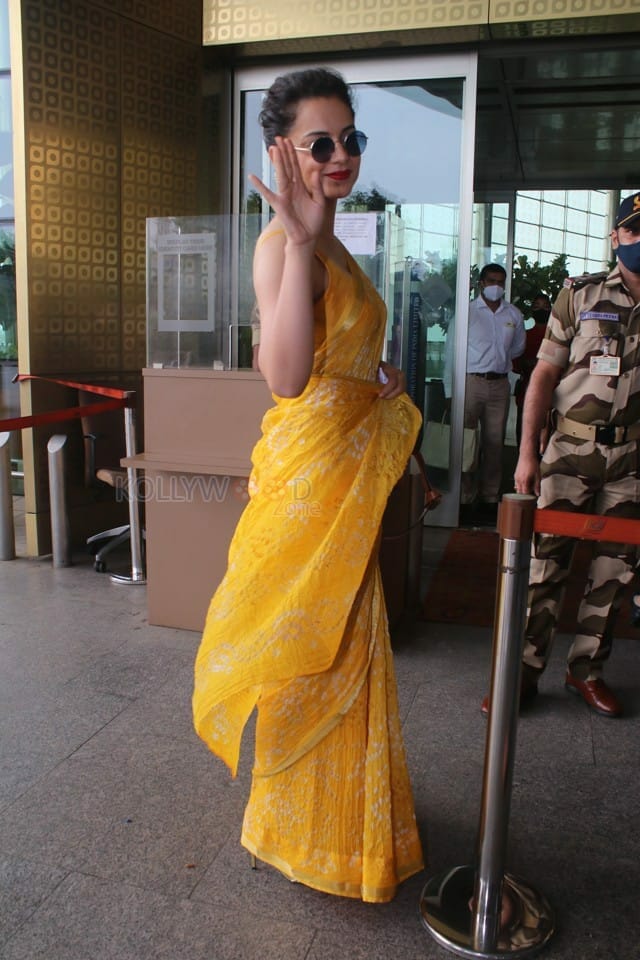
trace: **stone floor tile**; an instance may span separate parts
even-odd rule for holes
[[[264,960],[305,960],[314,934],[307,925],[287,923],[254,915],[248,908],[242,916],[222,913],[209,905],[170,898],[154,892],[73,873],[66,878],[6,943],[2,955],[3,960],[147,960],[234,960],[259,956]]]
[[[27,921],[38,907],[56,888],[65,877],[65,872],[56,868],[17,858],[0,858],[0,957],[3,943],[18,930],[21,925]]]

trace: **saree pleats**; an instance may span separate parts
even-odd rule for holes
[[[359,634],[367,633],[370,658],[366,673],[343,714],[328,713],[323,735],[308,743],[304,755],[291,757],[291,765],[274,769],[269,765],[278,734],[272,717],[281,717],[289,702],[296,702],[297,686],[259,700],[256,733],[256,759],[251,797],[245,813],[242,842],[252,853],[282,870],[288,877],[325,892],[381,903],[393,897],[398,883],[422,868],[422,855],[417,833],[398,717],[394,680],[378,569],[373,568],[360,595],[361,605],[345,636],[345,647]],[[332,669],[314,679],[313,692],[325,701],[337,675],[349,668],[350,656],[341,650]],[[371,617],[364,612],[367,604],[373,604]]]
[[[323,891],[374,901],[390,900],[400,881],[423,867],[399,721],[389,635],[377,557],[380,524],[388,496],[403,471],[419,428],[419,414],[407,397],[380,401],[374,381],[331,370],[331,353],[323,346],[323,374],[314,374],[301,398],[278,400],[262,421],[262,437],[254,451],[249,500],[231,544],[227,572],[211,603],[197,660],[193,706],[196,731],[236,774],[243,727],[257,705],[256,751],[251,794],[245,815],[242,842],[248,849],[292,878]],[[339,367],[370,374],[380,348],[376,338],[366,346],[371,356],[363,355],[361,332],[342,343],[358,343],[358,357],[341,354]],[[358,308],[350,326],[367,320],[367,309]],[[343,309],[338,327],[342,334],[349,325]],[[340,278],[333,277],[333,296]]]

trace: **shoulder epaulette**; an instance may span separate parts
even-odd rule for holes
[[[563,287],[578,290],[590,284],[598,284],[604,282],[607,278],[609,274],[608,271],[603,271],[597,273],[580,275],[576,277],[569,277],[564,280]]]

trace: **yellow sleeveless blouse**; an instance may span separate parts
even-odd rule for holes
[[[423,867],[399,719],[387,620],[377,558],[380,525],[387,498],[404,469],[419,430],[420,414],[406,395],[392,400],[378,400],[376,376],[385,330],[385,304],[351,257],[346,271],[319,252],[328,273],[328,289],[315,307],[315,350],[313,374],[300,398],[277,399],[262,421],[262,435],[253,452],[250,499],[231,542],[227,572],[211,602],[196,663],[193,705],[195,728],[202,739],[236,774],[242,733],[251,712],[257,706],[255,761],[251,793],[244,817],[242,844],[294,880],[326,892],[377,902],[392,899],[398,883]]]

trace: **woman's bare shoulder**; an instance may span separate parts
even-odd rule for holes
[[[277,220],[273,220],[268,225],[261,233],[258,238],[256,245],[256,249],[267,242],[278,238],[283,246],[286,239],[286,235],[283,227],[279,224]]]

